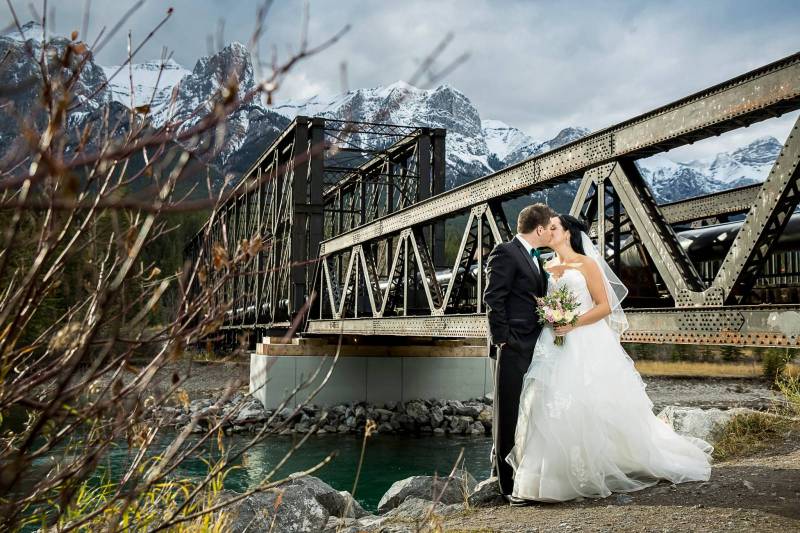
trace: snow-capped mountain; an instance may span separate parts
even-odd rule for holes
[[[47,113],[41,104],[40,92],[42,84],[42,75],[37,60],[41,55],[42,26],[30,22],[22,27],[22,32],[14,29],[0,35],[0,55],[3,59],[0,71],[0,86],[16,90],[4,91],[3,104],[0,108],[0,168],[19,168],[20,160],[29,148],[26,136],[22,134],[22,120],[41,131],[47,126]],[[67,107],[80,106],[66,117],[67,130],[78,131],[86,124],[101,120],[105,111],[109,111],[110,124],[124,124],[124,119],[119,113],[125,109],[110,101],[107,91],[101,89],[106,80],[103,69],[89,60],[83,67],[82,74],[71,89],[71,100]],[[73,53],[67,68],[54,61],[50,65],[52,75],[59,68],[66,79],[84,58]],[[50,48],[60,57],[65,57],[64,52],[70,41],[65,37],[54,36],[48,38]],[[94,140],[90,139],[87,147],[92,148]]]
[[[44,39],[44,31],[42,25],[36,22],[30,21],[20,27],[22,31],[13,26],[2,36],[19,42],[32,41],[32,44],[37,45]]]
[[[109,83],[108,88],[111,99],[129,107],[132,102],[134,107],[150,105],[150,113],[159,123],[163,122],[168,111],[167,107],[171,100],[173,90],[181,81],[185,77],[192,73],[171,59],[163,61],[157,60],[138,64],[118,66],[101,66]],[[133,82],[133,100],[131,100],[131,78]]]
[[[509,155],[525,147],[536,146],[540,144],[522,131],[501,121],[488,119],[482,121],[482,129],[487,148],[499,161],[506,161]]]
[[[290,119],[298,115],[311,115],[339,119],[414,125],[446,129],[447,187],[453,187],[503,168],[531,156],[565,144],[587,134],[589,130],[582,128],[566,128],[552,139],[545,141],[537,141],[518,129],[497,120],[481,120],[478,110],[464,94],[446,83],[432,89],[415,88],[402,80],[387,86],[356,90],[326,98],[314,97],[299,101],[290,101],[277,104],[273,109]]]
[[[663,155],[658,155],[639,161],[637,165],[659,201],[664,202],[676,201],[695,196],[761,182],[765,179],[782,148],[781,143],[774,137],[769,136],[758,138],[747,145],[730,152],[721,152],[710,158],[685,162],[675,162]]]
[[[290,119],[297,115],[318,116],[335,119],[389,123],[446,129],[447,186],[451,187],[489,173],[497,168],[488,161],[491,153],[487,145],[478,111],[464,94],[447,84],[443,84],[433,89],[419,89],[399,80],[388,86],[354,90],[328,98],[315,97],[300,101],[290,101],[278,104],[272,109]]]
[[[358,89],[334,96],[281,101],[267,108],[258,98],[243,103],[228,116],[222,138],[212,131],[191,143],[217,171],[217,177],[229,172],[235,176],[246,170],[270,143],[297,114],[339,119],[446,128],[446,187],[451,188],[588,135],[589,130],[578,127],[564,128],[550,140],[536,140],[519,129],[498,120],[483,119],[466,94],[447,84],[423,90],[400,80],[390,85]],[[243,44],[231,43],[215,54],[198,60],[191,71],[172,61],[148,61],[123,68],[99,66],[89,60],[74,97],[85,104],[68,117],[69,128],[79,131],[90,121],[96,120],[109,105],[121,132],[126,130],[127,109],[131,104],[131,74],[133,78],[133,105],[137,107],[153,102],[149,110],[143,110],[154,128],[173,121],[189,128],[214,108],[214,99],[225,85],[235,84],[242,95],[254,89],[255,83],[250,54]],[[640,161],[639,166],[659,202],[672,201],[760,181],[765,178],[782,145],[774,137],[763,137],[735,150],[704,160],[676,162],[662,154]],[[13,30],[0,37],[0,55],[10,54],[6,66],[0,73],[0,86],[24,86],[23,81],[40,76],[34,59],[27,55],[20,32]],[[19,134],[19,114],[25,112],[37,118],[38,86],[34,84],[13,96],[14,114],[0,106],[0,165]],[[568,208],[578,184],[568,183],[532,195],[560,209]],[[22,28],[29,45],[40,51],[42,31],[38,24],[28,23]],[[63,37],[50,38],[50,45],[62,50],[70,41]]]

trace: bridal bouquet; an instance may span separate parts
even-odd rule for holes
[[[566,325],[573,325],[577,322],[578,316],[576,309],[580,306],[575,296],[570,292],[566,286],[562,286],[545,297],[537,297],[537,313],[539,317],[539,322],[545,325],[550,325],[554,327]],[[564,336],[555,336],[554,340],[554,344],[560,346],[564,343]]]

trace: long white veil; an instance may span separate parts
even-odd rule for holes
[[[628,290],[606,262],[603,253],[602,255],[585,232],[581,232],[581,237],[584,254],[597,262],[603,273],[608,300],[611,312],[606,319],[612,330],[614,330],[619,337],[628,329],[629,325],[628,321],[622,307],[621,303],[628,294]]]

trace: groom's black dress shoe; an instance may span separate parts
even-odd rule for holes
[[[509,502],[510,506],[517,507],[523,507],[533,505],[536,501],[526,499],[518,498],[511,495],[504,495],[507,501]]]

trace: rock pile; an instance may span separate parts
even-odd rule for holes
[[[171,407],[160,407],[154,415],[167,424],[182,428],[196,417],[198,432],[222,419],[227,418],[223,426],[228,433],[259,431],[268,422],[273,429],[280,429],[281,434],[306,433],[317,427],[316,434],[336,434],[362,433],[368,418],[377,424],[376,433],[393,434],[472,435],[486,435],[491,433],[492,417],[492,403],[490,398],[476,399],[464,402],[453,400],[421,399],[386,404],[379,406],[362,402],[337,405],[325,408],[312,405],[305,406],[300,409],[284,408],[276,414],[274,410],[265,410],[256,399],[237,394],[224,404],[210,399],[195,400],[183,406]]]
[[[227,507],[230,530],[235,532],[276,530],[289,533],[318,532],[356,532],[377,530],[396,533],[419,530],[418,526],[434,515],[441,517],[450,516],[463,512],[466,508],[494,505],[501,501],[495,477],[477,484],[469,472],[463,471],[450,478],[440,478],[433,476],[416,476],[395,482],[381,499],[377,514],[369,514],[345,491],[337,491],[319,479],[311,476],[298,477],[270,492],[254,494]],[[232,496],[229,492],[222,497]]]

